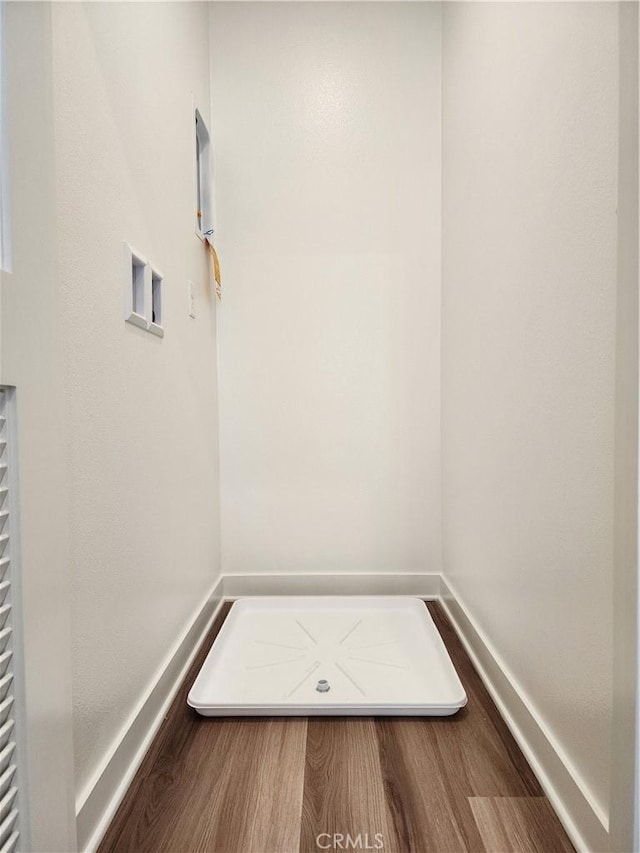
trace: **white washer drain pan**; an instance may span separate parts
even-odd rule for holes
[[[423,601],[408,597],[320,597],[251,597],[238,600],[233,605],[188,695],[188,704],[205,716],[304,715],[451,715],[466,704],[467,697],[442,640]]]

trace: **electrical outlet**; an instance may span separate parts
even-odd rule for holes
[[[188,289],[188,316],[193,319],[195,319],[196,315],[195,299],[194,286],[192,281],[187,281]]]

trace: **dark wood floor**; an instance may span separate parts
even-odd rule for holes
[[[227,612],[226,608],[212,629],[99,848],[99,853],[196,853],[281,853],[285,851],[368,850],[382,849],[396,853],[458,853],[462,851],[557,853],[574,850],[521,752],[501,718],[439,604],[428,604],[467,692],[469,705],[452,718],[202,718],[186,706],[187,693]]]

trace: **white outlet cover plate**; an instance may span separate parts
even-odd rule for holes
[[[280,596],[274,597],[247,597],[234,602],[189,693],[188,704],[204,716],[337,715],[394,715],[441,716],[454,714],[467,703],[466,694],[424,601],[410,597],[319,596],[315,597]],[[329,690],[321,693],[317,688],[321,680],[328,682]]]

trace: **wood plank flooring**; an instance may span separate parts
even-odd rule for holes
[[[467,692],[469,704],[452,718],[201,718],[186,705],[187,693],[227,613],[227,605],[209,634],[99,848],[100,853],[317,853],[322,850],[379,851],[386,853],[569,853],[573,848],[536,779],[479,678],[439,604],[428,605]]]

